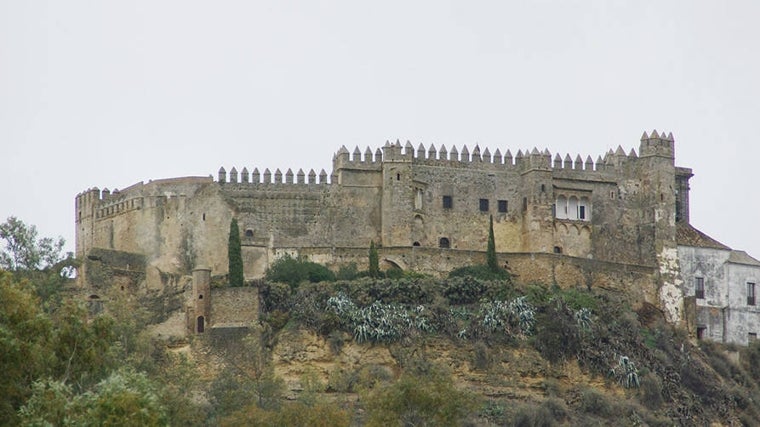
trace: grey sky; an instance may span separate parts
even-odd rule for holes
[[[502,149],[548,148],[552,152],[597,156],[620,145],[627,151],[637,147],[643,130],[674,132],[678,166],[693,167],[691,223],[718,240],[760,258],[760,233],[756,224],[760,204],[755,167],[760,158],[760,54],[760,1],[633,1],[589,0],[461,2],[261,1],[0,1],[0,221],[13,214],[38,227],[42,235],[62,235],[73,249],[73,200],[77,193],[90,187],[122,188],[143,180],[192,175],[208,176],[222,166],[330,170],[332,155],[341,145],[377,148],[389,139],[459,147],[463,144]]]

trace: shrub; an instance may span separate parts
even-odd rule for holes
[[[350,264],[344,265],[340,267],[336,276],[337,280],[353,280],[359,277],[359,272],[356,263],[352,262]]]
[[[448,300],[450,304],[469,304],[479,301],[486,291],[488,287],[482,281],[471,276],[465,276],[461,277],[453,277],[444,282],[444,295]]]
[[[611,416],[613,412],[613,405],[607,396],[601,393],[597,390],[593,388],[589,388],[582,391],[579,407],[581,411],[589,414],[607,418]]]
[[[487,345],[484,342],[480,341],[474,345],[473,352],[473,365],[475,369],[482,370],[487,370],[491,365],[491,356],[490,351]]]
[[[294,289],[302,282],[310,282],[315,283],[325,281],[335,281],[335,275],[325,266],[309,261],[302,257],[294,258],[288,255],[285,255],[277,260],[270,266],[265,275],[266,281],[285,283]]]
[[[511,275],[505,270],[500,268],[497,270],[493,270],[486,265],[475,265],[473,266],[469,266],[461,267],[451,271],[448,276],[449,278],[458,277],[471,277],[482,280],[496,280],[511,281]]]
[[[650,410],[657,410],[663,405],[662,384],[659,378],[654,374],[650,372],[645,375],[641,378],[640,397],[640,402]]]
[[[581,349],[581,335],[575,315],[560,299],[548,305],[543,313],[539,315],[538,325],[534,342],[535,347],[541,354],[546,359],[552,363],[556,363],[564,361],[577,355]]]
[[[475,408],[476,400],[469,392],[456,390],[450,377],[434,369],[426,375],[403,374],[399,380],[393,384],[383,387],[378,387],[364,394],[361,399],[366,405],[368,419],[367,426],[410,425],[421,425],[454,426],[462,425],[464,418]]]

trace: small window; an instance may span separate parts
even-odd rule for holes
[[[413,241],[413,246],[416,247],[417,247],[421,246],[420,242],[416,241],[414,243]]]
[[[203,299],[203,295],[201,294],[200,294],[198,299],[201,300]]]
[[[254,235],[254,233],[252,229],[247,229],[245,232],[245,236],[249,238],[253,237]]]
[[[610,193],[610,199],[615,199],[615,193],[616,192],[612,191]]]
[[[422,210],[423,198],[424,193],[423,190],[419,188],[415,190],[415,197],[414,208],[417,210]]]
[[[755,283],[749,282],[747,284],[747,305],[754,306],[755,304]]]
[[[444,237],[443,237],[439,239],[439,247],[442,248],[450,248],[450,242],[448,238]]]
[[[705,331],[706,331],[706,327],[702,326],[698,327],[697,328],[697,339],[700,340],[704,339]]]
[[[545,192],[545,184],[541,184],[541,191],[542,193]]]
[[[528,201],[527,197],[524,197],[523,200],[523,208],[522,206],[523,211],[527,211]]]
[[[442,199],[443,207],[445,209],[452,209],[453,205],[453,203],[452,196],[446,195],[444,195]]]
[[[396,177],[397,181],[400,181],[400,174],[397,173]]]
[[[586,219],[586,207],[582,205],[580,206],[579,207],[579,219],[584,220]]]
[[[202,220],[205,221],[206,219],[206,215],[204,212],[202,215]]]
[[[696,277],[695,280],[695,297],[699,299],[704,299],[704,278],[702,277]]]
[[[489,210],[489,200],[487,199],[479,199],[479,207],[481,212],[488,212]]]
[[[562,248],[559,246],[554,246],[553,251],[556,254],[561,254],[562,252]]]
[[[498,200],[498,212],[502,213],[506,213],[508,210],[508,205],[506,200]]]

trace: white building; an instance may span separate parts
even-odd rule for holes
[[[760,281],[760,262],[743,251],[734,250],[699,231],[687,223],[679,223],[677,233],[678,252],[685,297],[694,297],[696,305],[694,324],[697,339],[707,339],[720,342],[746,345],[757,338],[760,328],[760,299],[757,295],[757,285]]]

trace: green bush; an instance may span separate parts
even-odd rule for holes
[[[444,285],[444,295],[448,300],[450,304],[469,304],[479,301],[486,291],[487,287],[484,282],[471,276],[464,276],[462,277],[454,277],[447,280]]]
[[[449,278],[460,277],[470,277],[482,280],[502,280],[507,281],[511,280],[511,275],[505,270],[500,268],[495,270],[486,265],[475,265],[473,266],[467,266],[458,268],[451,271],[448,276]]]
[[[274,282],[287,283],[291,288],[295,289],[303,282],[309,282],[316,283],[324,281],[335,281],[335,277],[334,273],[324,266],[307,260],[301,257],[296,258],[286,255],[277,260],[270,266],[265,275],[267,281]]]

